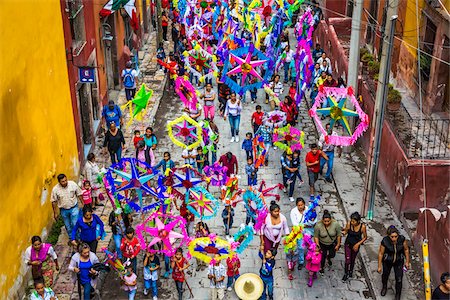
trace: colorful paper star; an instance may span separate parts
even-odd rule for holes
[[[327,134],[331,134],[333,128],[336,122],[339,122],[346,130],[349,135],[352,135],[352,131],[348,122],[346,116],[358,117],[358,113],[355,111],[347,109],[345,106],[347,98],[342,98],[337,102],[333,96],[328,96],[327,99],[329,107],[317,109],[317,113],[318,112],[325,116],[329,116],[331,117],[329,133]]]

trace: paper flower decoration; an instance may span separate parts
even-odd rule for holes
[[[274,110],[265,114],[263,118],[263,123],[271,128],[276,128],[281,127],[285,124],[286,120],[286,113],[283,112],[278,110]]]
[[[308,207],[305,212],[303,220],[303,223],[310,221],[311,221],[317,218],[317,214],[315,210],[315,209],[318,205],[318,201],[319,202],[321,198],[320,195],[317,195],[314,199],[308,206]]]
[[[267,151],[265,147],[263,138],[260,136],[255,136],[252,141],[252,148],[254,160],[255,168],[258,168],[264,164]]]
[[[193,49],[189,51],[186,51],[183,53],[185,66],[189,71],[191,73],[199,78],[200,82],[202,82],[206,79],[212,79],[213,77],[217,77],[218,69],[216,65],[217,57],[204,50],[199,43],[195,42],[195,45]]]
[[[204,170],[204,174],[207,182],[214,186],[220,186],[225,185],[225,184],[227,180],[227,167],[225,166],[221,166],[220,163],[216,162],[213,165],[209,166],[205,166]]]
[[[240,228],[240,230],[234,234],[233,239],[234,237],[234,241],[239,243],[235,251],[236,253],[241,254],[249,245],[253,239],[254,235],[253,229],[252,227],[247,225],[247,226]]]
[[[194,120],[184,113],[183,115],[172,121],[168,122],[167,128],[168,134],[170,138],[174,144],[180,147],[190,149],[188,150],[194,149],[200,145],[202,141],[202,129],[200,125]],[[174,128],[176,132],[174,135]]]
[[[222,260],[232,256],[233,254],[230,243],[227,241],[217,237],[215,234],[211,234],[207,237],[197,238],[190,241],[188,247],[190,255],[208,264],[211,262],[212,258],[215,254],[219,254],[220,260]]]
[[[219,206],[219,201],[203,187],[198,186],[191,188],[189,192],[190,196],[187,203],[187,209],[197,217],[203,220],[208,220],[216,216]]]
[[[176,216],[157,213],[153,213],[142,223],[136,226],[136,235],[140,241],[142,247],[148,251],[156,253],[162,253],[167,256],[173,256],[175,253],[177,248],[188,244],[188,235],[186,229],[186,220],[180,216]],[[163,245],[162,250],[155,250],[151,247],[160,241]],[[144,234],[153,239],[147,244]],[[179,242],[176,247],[174,244],[177,239]],[[155,225],[148,225],[153,224]]]
[[[202,128],[202,141],[203,153],[208,153],[209,151],[214,152],[216,152],[216,148],[215,148],[213,143],[217,140],[218,136],[212,129],[210,125],[210,121],[206,120],[203,120],[199,122],[199,124]]]
[[[309,111],[310,116],[314,119],[320,133],[324,135],[326,143],[338,146],[346,146],[353,145],[357,140],[367,129],[369,125],[369,118],[362,110],[353,93],[353,87],[343,88],[333,88],[320,86],[316,100],[313,106]],[[341,124],[349,135],[345,136],[332,135],[333,128],[336,122]],[[317,113],[330,117],[330,133],[325,130]],[[359,117],[360,122],[356,127],[354,132],[352,133],[347,117]],[[355,112],[344,107],[347,100],[351,101],[355,108]],[[330,107],[322,108],[318,108],[327,101]]]
[[[190,165],[187,164],[180,168],[175,168],[170,171],[168,178],[168,182],[170,186],[169,190],[170,194],[171,194],[180,199],[183,199],[187,203],[190,196],[190,190],[194,187],[204,181],[203,180],[201,174]]]
[[[290,149],[291,151],[300,150],[304,147],[304,139],[305,133],[294,127],[289,124],[287,126],[279,128],[274,128],[273,139],[274,145],[284,151]]]
[[[268,213],[267,205],[266,207],[263,196],[260,192],[252,187],[251,187],[244,192],[243,197],[244,205],[248,215],[255,220],[254,229],[256,230],[260,230]]]
[[[220,199],[227,205],[232,205],[234,208],[239,201],[238,197],[242,194],[243,190],[239,189],[238,184],[238,177],[235,175],[231,175],[231,176],[227,178],[225,185],[222,186]]]
[[[266,188],[266,182],[263,180],[262,180],[258,189],[259,193],[261,193],[262,197],[264,197],[264,199],[267,199],[269,197],[274,197],[278,202],[280,199],[280,195],[278,194],[271,193],[273,190],[279,188],[277,189],[282,190],[284,186],[281,184],[277,184],[271,187]]]
[[[149,101],[153,94],[153,90],[149,89],[148,93],[145,84],[142,84],[139,90],[136,94],[134,98],[121,107],[124,111],[127,107],[129,110],[130,119],[127,123],[127,127],[131,124],[133,120],[142,121],[143,116],[145,115],[146,111]]]
[[[270,60],[261,52],[255,48],[253,44],[250,44],[250,46],[238,48],[238,49],[230,51],[228,60],[224,63],[224,67],[221,80],[225,83],[235,92],[241,95],[247,91],[256,88],[260,88],[263,84],[267,82],[268,76],[267,77],[268,72],[262,77],[255,68],[264,66],[263,65]],[[253,77],[259,80],[254,83],[248,84],[247,81],[247,77]],[[239,83],[230,77],[235,76],[241,73],[241,79]],[[253,60],[252,57],[256,57],[256,60]],[[234,61],[234,64],[231,62]]]
[[[149,183],[158,173],[158,171],[147,164],[134,158],[122,158],[119,162],[109,167],[107,172],[106,177],[111,188],[111,192],[115,197],[116,199],[121,200],[118,195],[121,195],[128,203],[132,205],[134,199],[131,197],[131,193],[135,193],[139,202],[139,211],[143,212],[143,197],[149,195],[154,197],[158,197],[158,195]],[[116,178],[112,177],[115,173]],[[143,165],[146,169],[142,168]]]
[[[186,108],[191,109],[195,109],[197,106],[198,100],[197,95],[195,89],[191,83],[182,76],[180,76],[175,79],[175,91],[180,98]]]
[[[283,240],[284,249],[285,253],[288,253],[290,249],[291,250],[295,250],[297,247],[297,240],[301,239],[303,236],[303,225],[294,225],[292,229],[288,236],[286,236]]]
[[[121,261],[117,256],[116,252],[113,253],[109,251],[106,247],[102,248],[101,251],[105,253],[105,262],[104,260],[105,265],[109,266],[114,270],[115,270],[117,274],[119,277],[123,277],[125,275],[126,271],[126,270]]]
[[[264,84],[263,87],[264,91],[268,94],[271,101],[274,101],[277,106],[281,103],[280,102],[279,95],[276,93],[271,89],[269,84]]]

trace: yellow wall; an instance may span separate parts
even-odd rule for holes
[[[417,42],[417,34],[416,27],[417,29],[416,8],[416,1],[406,1],[406,11],[405,18],[403,26],[403,39],[406,43],[403,44],[408,50],[408,51],[415,59],[417,55],[417,50],[412,47],[417,48],[418,43]],[[425,0],[418,0],[419,22],[419,27],[426,25],[422,23],[422,17],[421,11],[425,4]],[[411,46],[407,45],[410,44]]]
[[[78,171],[76,140],[69,88],[60,3],[56,0],[30,0],[26,1],[2,0],[0,4],[0,91],[1,95],[0,110],[0,225],[0,299],[10,299],[21,283],[17,276],[24,272],[24,268],[21,264],[21,254],[30,243],[30,236],[40,234],[52,218],[52,211],[49,196],[41,206],[41,192],[45,185],[45,179],[50,175],[49,190],[57,181],[52,175],[62,172],[72,178]]]

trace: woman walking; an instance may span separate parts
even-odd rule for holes
[[[96,158],[94,153],[89,153],[87,156],[87,162],[86,162],[84,170],[84,174],[91,185],[93,204],[93,209],[95,209],[95,206],[104,206],[103,204],[99,203],[99,201],[98,197],[100,193],[100,184],[98,183],[98,179],[97,179],[100,173],[100,169],[96,162],[95,161]]]
[[[28,247],[25,252],[25,263],[32,267],[32,276],[34,281],[43,280],[45,287],[51,287],[53,283],[54,266],[58,272],[59,271],[59,267],[56,253],[53,248],[51,244],[43,243],[41,238],[38,236],[33,236],[31,239],[31,246]]]
[[[230,142],[239,142],[239,136],[240,116],[242,108],[240,100],[237,100],[236,95],[236,93],[232,93],[229,100],[227,101],[224,116],[224,121],[225,119],[226,121],[227,115],[229,120],[231,132],[231,137],[232,135]]]
[[[122,151],[125,145],[125,140],[122,131],[118,128],[116,126],[114,122],[111,122],[109,130],[106,132],[103,147],[107,147],[109,153],[111,158],[111,164],[115,164],[121,160]]]
[[[99,263],[99,260],[95,253],[91,252],[88,244],[82,243],[79,247],[79,251],[72,256],[68,269],[73,272],[73,280],[75,283],[78,279],[79,284],[83,287],[83,300],[89,300],[95,296],[95,290],[97,279],[98,272],[93,269],[92,266],[97,263]]]
[[[78,231],[80,231],[80,240],[88,245],[92,252],[96,253],[98,242],[105,233],[104,230],[104,225],[100,218],[97,215],[93,214],[93,209],[89,206],[84,206],[82,211],[83,213],[82,217],[79,218],[73,229],[71,237],[72,244],[76,246],[77,245],[76,238]]]
[[[270,212],[267,216],[261,228],[260,233],[260,248],[263,254],[272,249],[278,250],[277,249],[280,243],[282,237],[289,234],[289,229],[286,217],[280,213],[280,208],[278,204],[274,201],[272,201],[269,208]]]
[[[408,243],[403,235],[400,235],[398,229],[392,225],[387,230],[387,235],[383,239],[380,246],[378,256],[378,273],[382,273],[382,285],[381,296],[385,296],[387,291],[387,283],[392,268],[394,268],[395,278],[395,300],[399,300],[401,295],[402,286],[403,270],[407,270],[410,265],[410,259]]]
[[[331,215],[328,210],[324,210],[322,220],[318,222],[315,226],[314,231],[314,239],[315,243],[319,246],[322,251],[321,268],[319,272],[322,274],[324,273],[325,260],[327,260],[329,266],[333,265],[331,259],[335,257],[336,252],[339,250],[341,243],[341,227],[339,223],[334,219],[332,219]]]
[[[361,223],[361,217],[358,212],[354,212],[350,217],[350,221],[346,225],[343,231],[343,235],[347,235],[344,245],[345,255],[345,273],[342,279],[345,282],[348,278],[352,278],[355,261],[360,247],[364,242],[367,238],[366,228],[365,224]]]

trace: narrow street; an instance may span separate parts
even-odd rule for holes
[[[354,278],[345,283],[341,281],[344,268],[343,246],[337,254],[332,267],[326,267],[325,274],[320,276],[312,288],[306,286],[308,275],[306,270],[296,271],[294,280],[290,281],[287,276],[287,266],[285,258],[285,254],[280,246],[274,273],[275,288],[273,293],[277,299],[369,299],[371,295],[359,262],[355,268]],[[247,102],[243,106],[240,135],[241,139],[239,143],[228,143],[231,137],[228,122],[216,115],[215,120],[220,132],[220,140],[218,150],[218,157],[228,151],[236,155],[239,164],[240,188],[247,188],[247,180],[244,168],[246,162],[245,151],[241,149],[242,140],[246,132],[252,132],[249,121],[256,105],[261,105],[265,111],[270,109],[269,105],[264,103],[264,91],[259,91],[257,103],[251,104],[247,94]],[[165,151],[169,151],[177,167],[185,164],[181,156],[182,149],[174,145],[167,136],[166,124],[180,115],[182,104],[178,97],[172,92],[166,92],[161,100],[155,121],[154,130],[159,142],[155,156],[159,159]],[[317,191],[322,197],[318,214],[320,219],[323,209],[328,209],[336,220],[344,227],[346,220],[342,208],[342,204],[338,196],[334,183],[328,183],[322,177],[316,184]],[[192,266],[186,271],[189,275],[188,282],[194,294],[194,299],[210,299],[209,292],[209,282],[206,271],[195,272],[196,264],[194,259],[190,259]],[[258,173],[258,180],[264,180],[269,187],[282,182],[280,159],[282,151],[271,149],[271,158],[267,167],[262,167]],[[255,236],[249,248],[240,256],[241,262],[240,274],[251,272],[258,274],[261,261],[257,255],[259,244],[259,237]],[[120,289],[120,281],[115,273],[111,272],[107,277],[101,293],[103,299],[127,299],[126,293]],[[314,124],[308,115],[305,100],[301,106],[298,128],[306,132],[305,147],[317,140]],[[159,299],[177,299],[176,291],[173,279],[165,279],[159,278]],[[220,236],[225,237],[223,223],[219,213],[224,209],[220,207],[218,215],[214,219],[207,221],[210,230]],[[245,210],[243,204],[239,203],[236,208],[233,227],[230,232],[231,236],[237,231],[240,224],[245,222]],[[279,204],[281,208],[281,213],[286,216],[291,227],[289,214],[294,205],[282,191],[274,190],[282,196]],[[309,198],[306,169],[302,164],[301,174],[305,183],[295,189],[294,197]],[[138,298],[143,297],[143,280],[138,280]],[[226,299],[238,299],[234,292],[226,292]],[[138,264],[142,266],[143,258],[142,251],[138,258]],[[139,267],[138,278],[142,279],[142,267]],[[308,148],[301,152],[303,162]],[[185,286],[184,296],[188,298],[189,292]],[[165,271],[163,262],[160,275]],[[159,261],[164,262],[161,256]],[[214,195],[218,196],[218,190]]]

